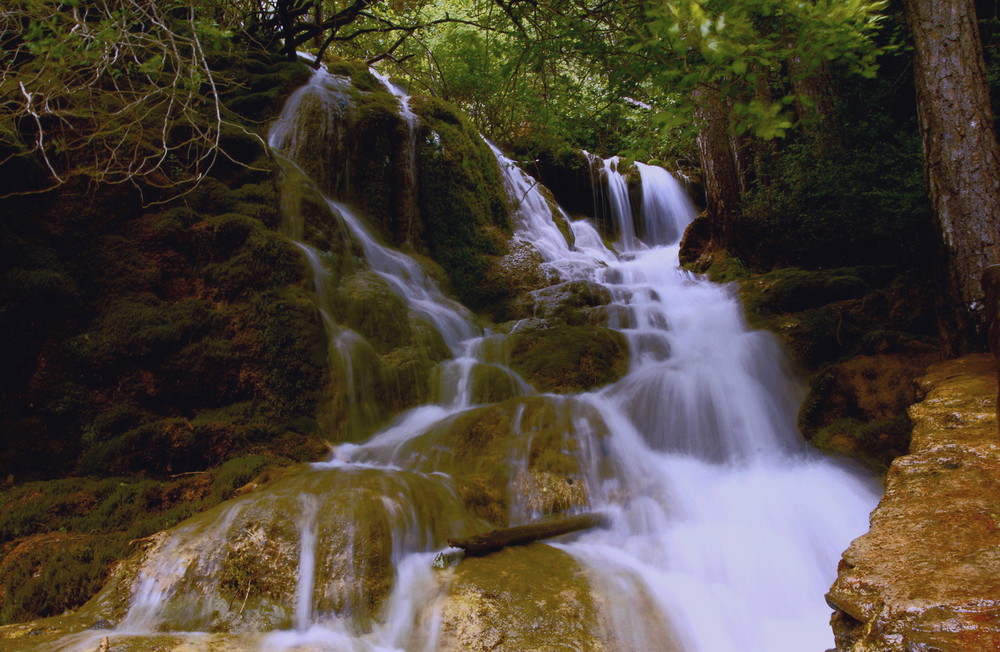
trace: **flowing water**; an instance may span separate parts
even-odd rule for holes
[[[412,258],[379,242],[357,214],[334,198],[324,198],[330,217],[352,238],[372,269],[407,305],[412,317],[434,326],[454,355],[437,366],[434,401],[403,413],[363,444],[341,444],[327,462],[212,510],[179,527],[149,555],[135,583],[128,614],[111,635],[122,636],[164,631],[266,632],[251,639],[258,649],[385,650],[436,650],[448,588],[446,574],[431,567],[447,536],[490,529],[461,499],[456,478],[472,464],[460,436],[487,415],[502,420],[506,450],[496,463],[509,524],[521,524],[551,511],[605,511],[611,524],[555,543],[581,564],[601,612],[599,628],[607,649],[627,651],[748,652],[823,650],[833,646],[824,597],[843,549],[864,530],[879,493],[872,480],[807,448],[795,427],[800,390],[772,336],[748,329],[732,291],[678,269],[678,240],[694,212],[678,182],[662,168],[638,165],[643,198],[634,212],[617,159],[604,163],[609,198],[621,235],[612,251],[587,220],[569,221],[516,165],[493,147],[512,203],[516,241],[536,249],[552,281],[597,283],[610,293],[606,320],[629,341],[629,368],[619,381],[597,390],[569,396],[541,395],[508,367],[507,336],[479,331],[467,310],[444,296]],[[348,98],[343,81],[321,71],[291,99],[271,134],[271,147],[287,158],[300,180],[311,176],[319,188],[336,188],[331,160],[309,166],[299,156],[337,133],[336,119]],[[365,338],[335,321],[324,253],[302,242],[301,247],[314,272],[318,304],[331,341],[331,362],[357,400],[367,391]],[[533,446],[542,442],[570,457],[573,494],[556,510],[534,466]],[[60,649],[87,649],[106,631],[67,639]],[[292,220],[288,233],[301,240],[304,228]],[[252,578],[237,574],[236,568],[255,570]],[[406,112],[406,95],[394,89]]]

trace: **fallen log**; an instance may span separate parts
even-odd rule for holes
[[[557,519],[541,521],[524,525],[498,529],[464,538],[448,540],[448,546],[463,549],[467,556],[482,556],[509,546],[521,545],[585,529],[606,526],[610,520],[606,514],[599,512],[591,512]]]

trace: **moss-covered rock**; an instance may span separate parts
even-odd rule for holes
[[[832,270],[818,271],[793,268],[782,268],[748,281],[741,285],[741,297],[748,310],[773,313],[800,312],[839,301],[864,297],[872,288],[863,280],[842,270]]]
[[[908,450],[911,426],[905,410],[917,400],[917,380],[938,356],[934,351],[868,356],[857,356],[830,366],[812,378],[809,394],[800,411],[799,424],[805,436],[822,449],[859,458],[882,469],[887,468],[891,461]]]
[[[573,148],[564,143],[556,143],[536,141],[519,143],[516,153],[530,162],[525,166],[525,170],[551,192],[558,204],[572,214],[590,217],[608,213],[607,206],[595,205],[595,202],[607,203],[607,199],[603,193],[594,193],[594,186],[600,168],[594,162],[583,150]]]
[[[413,335],[410,322],[408,308],[402,299],[388,285],[381,277],[371,271],[363,271],[342,279],[338,286],[334,305],[340,310],[339,321],[361,334],[380,352],[384,353],[411,341]]]
[[[569,398],[551,397],[517,398],[464,412],[448,419],[393,451],[394,459],[408,459],[415,469],[423,472],[442,471],[454,479],[457,494],[471,512],[497,526],[504,526],[512,522],[586,508],[589,503],[589,483],[599,479],[587,476],[595,461],[586,457],[592,449],[593,439],[607,435],[602,418],[592,407]],[[581,423],[588,424],[592,430],[580,431]]]
[[[540,391],[562,393],[585,391],[614,382],[624,375],[628,367],[628,344],[621,332],[605,328],[590,326],[558,326],[528,334],[512,334],[511,357],[511,367]]]
[[[575,560],[563,551],[541,544],[504,550],[485,557],[464,560],[456,569],[442,611],[442,626],[438,649],[453,652],[469,652],[573,649],[596,652],[606,649],[598,628],[599,618],[587,581]]]
[[[519,295],[507,303],[508,307],[507,317],[511,319],[539,318],[555,325],[578,325],[606,323],[606,313],[600,308],[611,302],[611,293],[605,286],[589,281],[578,280],[559,283]]]
[[[421,122],[417,131],[417,152],[416,161],[419,183],[418,201],[423,230],[422,237],[432,256],[448,273],[457,296],[470,307],[477,308],[497,300],[497,290],[482,283],[491,258],[505,253],[506,241],[512,230],[503,183],[495,157],[469,120],[452,106],[435,98],[413,97],[412,105]]]

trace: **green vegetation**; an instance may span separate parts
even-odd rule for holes
[[[556,326],[524,334],[511,334],[511,367],[541,392],[571,393],[592,389],[617,381],[628,369],[628,348],[626,340],[620,332],[605,328],[590,326]]]
[[[106,582],[113,563],[137,550],[137,541],[173,526],[195,514],[233,496],[236,490],[257,477],[268,466],[289,464],[289,460],[261,455],[251,455],[232,459],[211,471],[164,481],[128,477],[78,478],[26,483],[0,492],[0,570],[0,624],[59,614],[82,604]]]
[[[495,290],[482,283],[490,258],[504,253],[506,238],[511,232],[506,196],[496,159],[471,123],[453,107],[439,100],[415,97],[413,109],[421,119],[417,137],[417,173],[420,180],[418,202],[423,228],[423,238],[433,258],[443,266],[450,277],[456,296],[475,310],[496,299]]]

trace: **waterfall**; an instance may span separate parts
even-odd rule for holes
[[[508,366],[508,336],[474,328],[468,311],[444,295],[413,258],[378,241],[356,210],[334,197],[323,197],[329,218],[342,226],[371,268],[408,307],[412,317],[434,325],[454,355],[437,366],[433,401],[405,412],[364,443],[338,445],[329,460],[197,517],[176,529],[150,555],[139,575],[128,614],[111,636],[219,630],[258,634],[252,641],[259,649],[384,650],[437,650],[452,571],[434,571],[430,563],[447,538],[490,529],[488,518],[519,524],[547,514],[602,510],[612,524],[555,543],[582,566],[601,617],[594,625],[608,649],[617,651],[752,652],[823,650],[833,645],[823,596],[834,578],[840,553],[866,526],[879,492],[871,478],[808,449],[795,427],[800,390],[773,336],[748,329],[733,291],[679,269],[677,242],[694,213],[678,182],[662,167],[637,165],[642,197],[635,212],[618,159],[607,160],[604,170],[620,236],[612,250],[588,220],[570,220],[516,164],[493,147],[513,211],[516,242],[535,248],[554,281],[595,283],[609,293],[608,321],[629,342],[629,368],[620,381],[576,395],[539,394]],[[319,70],[308,85],[293,95],[271,133],[270,146],[288,161],[300,193],[302,184],[334,189],[315,176],[338,177],[331,160],[304,162],[318,142],[337,132],[336,117],[350,99],[341,80]],[[314,274],[317,301],[346,390],[360,400],[367,387],[363,336],[335,322],[330,274],[322,251],[300,242]],[[554,496],[536,462],[537,445],[561,454],[563,494]],[[489,479],[503,471],[492,485],[497,512],[486,499],[469,500],[476,483],[459,486],[463,473]],[[240,562],[264,576],[269,592],[258,595],[244,574],[235,573],[235,548]],[[88,649],[107,631],[70,638],[61,649]],[[289,236],[300,241],[306,228],[292,218]],[[409,111],[406,95],[394,88],[402,111]]]
[[[635,219],[631,204],[627,179],[620,169],[621,160],[616,156],[603,161],[603,170],[608,192],[608,196],[612,216],[618,228],[619,235],[618,244],[625,250],[634,250],[639,242],[636,236]]]

